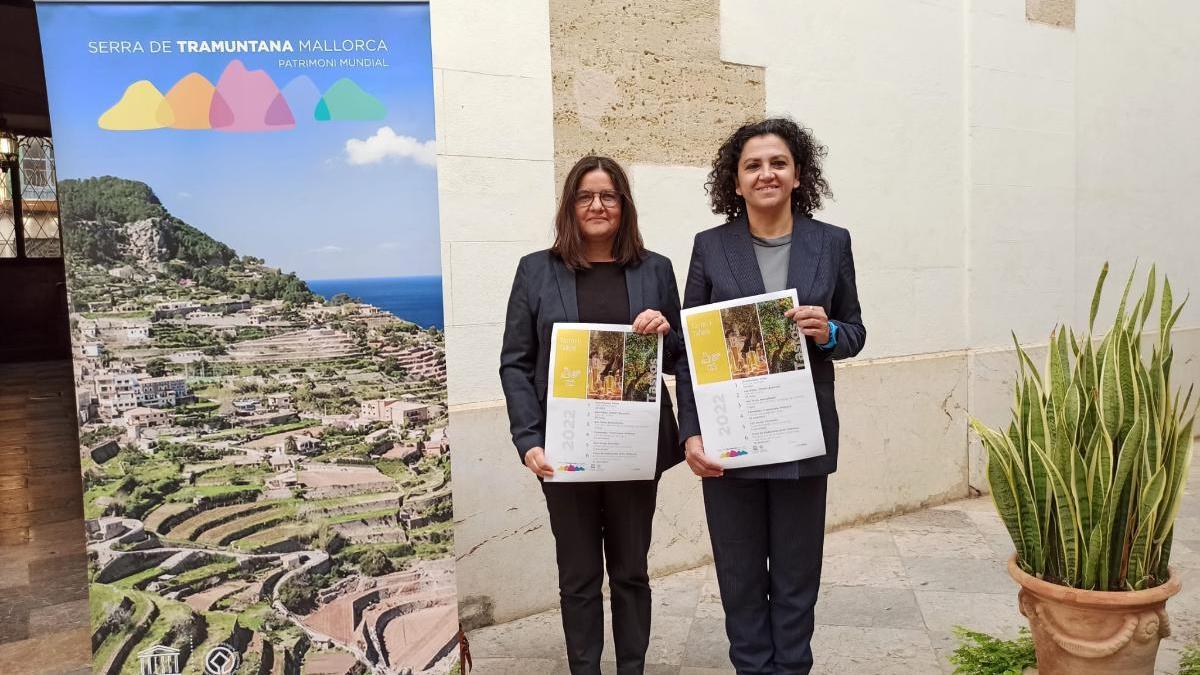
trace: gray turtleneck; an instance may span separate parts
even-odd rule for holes
[[[788,272],[792,232],[782,237],[767,239],[751,235],[755,253],[761,273],[765,292],[775,292],[785,290],[787,286]]]

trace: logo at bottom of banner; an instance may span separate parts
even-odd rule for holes
[[[209,650],[204,656],[204,672],[208,675],[230,675],[235,672],[240,662],[238,652],[227,644],[221,644]]]

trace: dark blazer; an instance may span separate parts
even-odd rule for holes
[[[866,335],[857,294],[850,235],[846,229],[795,214],[788,272],[788,288],[795,288],[800,305],[821,305],[838,328],[836,347],[822,351],[809,337],[808,349],[827,455],[807,460],[727,471],[726,476],[780,478],[825,475],[836,471],[839,427],[835,401],[833,360],[855,356],[863,348]],[[684,296],[686,308],[766,293],[750,235],[746,215],[696,235]],[[681,438],[685,439],[701,433],[688,366],[685,358],[676,373]]]
[[[508,304],[501,354],[500,377],[505,396],[513,441],[523,463],[525,454],[532,447],[544,447],[545,407],[552,328],[556,322],[579,322],[574,272],[547,249],[524,256],[519,262]],[[664,337],[663,368],[665,374],[675,374],[681,366],[686,369],[686,358],[680,325],[678,288],[669,258],[649,251],[641,263],[624,268],[631,322],[645,309],[654,309],[663,313],[672,327],[670,333]],[[657,475],[684,459],[671,400],[664,386],[659,395],[661,406],[658,448]]]

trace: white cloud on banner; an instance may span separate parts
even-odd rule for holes
[[[375,134],[365,140],[355,139],[347,139],[345,149],[348,163],[354,165],[376,164],[390,158],[410,158],[417,163],[432,167],[436,162],[435,142],[433,140],[421,141],[409,136],[398,135],[389,126],[380,128]]]
[[[344,252],[345,249],[339,246],[333,245],[326,245],[326,246],[310,250],[309,253],[320,254],[335,254]]]

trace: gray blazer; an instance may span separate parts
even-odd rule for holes
[[[806,460],[726,471],[725,476],[751,478],[793,478],[831,474],[837,469],[839,427],[834,392],[834,370],[832,361],[854,356],[863,348],[866,337],[856,287],[850,235],[847,230],[795,213],[788,271],[788,288],[796,288],[800,305],[821,305],[838,328],[836,347],[822,351],[809,337],[808,349],[827,455]],[[765,290],[745,215],[696,235],[684,296],[685,308],[762,294]],[[680,434],[685,439],[701,433],[690,373],[685,358],[676,371]]]
[[[544,447],[545,407],[552,328],[556,322],[579,322],[574,272],[547,249],[524,256],[519,262],[508,304],[499,371],[505,396],[513,441],[521,460],[531,447]],[[647,256],[638,264],[625,267],[630,323],[643,311],[650,308],[662,312],[672,327],[664,339],[663,368],[665,374],[675,374],[681,366],[686,370],[686,357],[680,326],[679,295],[671,263],[666,257],[647,251]],[[657,475],[682,460],[683,453],[671,400],[664,386],[659,394],[661,406],[658,448]]]

